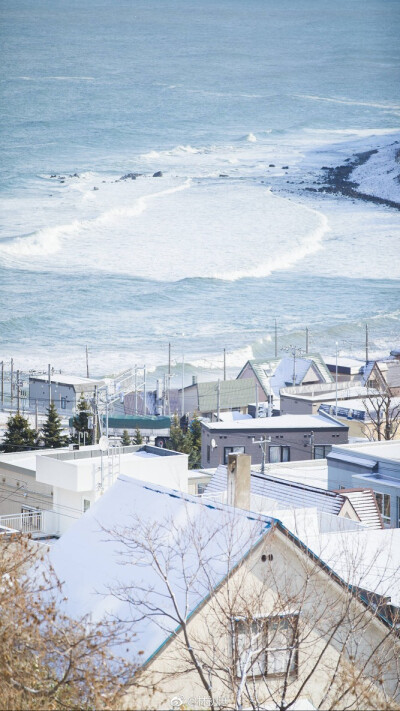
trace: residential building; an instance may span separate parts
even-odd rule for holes
[[[295,357],[285,356],[281,358],[252,360],[248,360],[238,375],[236,379],[251,379],[257,387],[258,402],[273,401],[275,408],[278,406],[281,388],[292,386],[333,382],[333,378],[319,354],[308,354],[304,357]]]
[[[330,407],[330,413],[335,415],[334,410],[336,400],[341,401],[353,400],[371,395],[371,391],[360,383],[351,383],[342,381],[337,383],[326,383],[284,388],[280,392],[280,414],[317,414],[323,404],[327,412]]]
[[[3,455],[0,459],[0,474],[3,480],[2,489],[11,495],[1,503],[0,525],[32,533],[37,538],[61,536],[92,506],[115,481],[120,472],[151,483],[164,484],[181,491],[188,491],[188,455],[147,445],[120,447],[110,447],[104,451],[97,445],[82,448],[78,450],[54,449],[39,453],[31,452],[20,460],[15,454]]]
[[[253,403],[255,396],[255,385],[249,380],[244,380],[240,381],[236,380],[223,380],[208,382],[195,382],[184,388],[184,399],[183,404],[185,412],[190,418],[196,413],[202,417],[209,419],[210,421],[217,420],[218,413],[232,413],[247,414],[249,403]],[[179,392],[180,407],[179,412],[182,410],[182,388]]]
[[[29,376],[29,406],[31,410],[42,412],[49,406],[50,392],[51,389],[51,400],[55,405],[60,414],[65,415],[69,415],[75,412],[78,401],[82,395],[89,400],[94,397],[95,387],[100,387],[105,385],[104,381],[86,378],[73,375],[51,374],[50,389],[48,377],[39,375]]]
[[[388,358],[374,361],[369,361],[366,365],[363,374],[364,384],[370,388],[385,392],[392,396],[400,396],[400,360],[393,357]]]
[[[218,423],[202,423],[201,467],[206,468],[216,467],[221,463],[227,463],[227,456],[233,452],[250,454],[254,463],[262,463],[264,457],[265,463],[325,458],[333,444],[347,443],[348,439],[348,426],[323,413],[316,415],[286,415],[275,417]],[[264,441],[264,451],[260,444]]]
[[[326,534],[327,554],[322,558],[277,520],[242,508],[250,501],[250,468],[245,463],[250,458],[237,456],[229,460],[231,506],[203,499],[121,475],[100,500],[50,549],[50,562],[63,585],[61,609],[76,618],[85,615],[95,623],[111,613],[114,619],[129,620],[129,639],[113,651],[140,663],[135,683],[121,701],[120,708],[165,709],[184,704],[194,709],[208,707],[219,698],[218,706],[249,708],[254,697],[263,708],[278,708],[284,703],[299,709],[331,707],[339,695],[345,706],[370,710],[400,703],[397,668],[399,644],[395,631],[399,598],[399,547],[387,545],[379,555],[379,566],[391,560],[391,575],[377,581],[359,567],[351,567],[341,540],[357,540],[358,532]],[[340,551],[341,575],[329,563]],[[376,537],[386,531],[366,531]]]
[[[302,510],[317,512],[319,532],[339,529],[341,524],[343,529],[356,530],[358,525],[347,527],[337,517],[343,518],[369,528],[376,529],[383,529],[382,520],[373,491],[369,489],[345,489],[338,491],[332,491],[306,483],[275,477],[269,474],[263,474],[252,468],[250,484],[251,488],[250,501],[251,510],[275,517],[282,521],[291,530],[294,522],[298,534],[298,516],[293,517],[293,513]],[[220,465],[215,471],[204,492],[205,497],[227,503],[228,491],[227,485],[228,477],[226,465]]]
[[[358,382],[362,384],[363,378],[363,373],[365,365],[365,361],[363,360],[346,356],[342,356],[338,355],[338,357],[327,356],[323,358],[329,371],[333,376],[336,381],[336,374],[339,382]]]
[[[400,442],[395,440],[390,441],[370,442],[361,442],[338,446],[334,445],[327,458],[328,464],[328,489],[346,489],[356,487],[368,487],[374,491],[380,512],[385,526],[394,528],[400,527]]]

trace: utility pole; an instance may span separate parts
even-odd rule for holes
[[[307,356],[308,355],[309,349],[309,331],[307,326],[306,328],[306,348],[305,352]]]
[[[217,387],[217,422],[221,421],[220,420],[220,381],[218,378]]]
[[[39,401],[35,400],[35,429],[38,433],[38,402]]]
[[[337,417],[338,401],[338,342],[336,342],[336,354],[335,375],[335,379],[336,383],[335,392],[335,414]]]
[[[369,356],[369,345],[368,328],[368,324],[366,324],[365,337],[365,344],[366,360],[366,364],[368,364]]]
[[[86,344],[86,377],[89,378],[89,366],[88,351],[88,347]]]
[[[184,381],[184,369],[185,363],[184,358],[184,354],[182,354],[182,395],[181,400],[182,418],[185,414],[185,400]]]
[[[92,444],[96,444],[97,442],[97,407],[98,391],[98,387],[96,384],[95,386],[93,402],[93,423],[92,440]]]
[[[223,351],[223,378],[225,382],[226,380],[226,348],[224,348]]]
[[[289,346],[284,348],[281,350],[292,353],[293,359],[293,366],[292,385],[295,386],[296,384],[296,356],[300,356],[303,355],[304,351],[299,347],[292,345]]]
[[[109,418],[109,402],[108,389],[108,385],[106,388],[106,436],[108,440],[109,432],[108,424]]]
[[[314,459],[314,431],[311,431],[310,436],[311,454],[311,459]]]
[[[278,356],[278,346],[277,329],[277,321],[275,318],[275,329],[274,327],[275,333],[275,358],[279,357]]]
[[[14,362],[12,357],[11,359],[11,363],[10,382],[10,405],[12,409],[13,403],[13,379],[14,381],[13,374],[13,368]]]
[[[18,369],[17,371],[17,412],[19,415],[20,411],[20,388],[19,375],[20,371]]]
[[[144,364],[143,371],[143,414],[146,415],[147,408],[146,403],[147,394],[146,391],[146,367]]]
[[[258,391],[258,384],[259,383],[255,382],[255,418],[258,418],[259,414],[259,410]]]
[[[265,470],[266,452],[267,444],[271,442],[271,437],[263,439],[257,440],[254,439],[256,438],[252,438],[252,442],[255,443],[259,444],[260,447],[262,451],[262,455],[261,472],[263,474],[265,474]]]
[[[137,365],[135,365],[134,384],[135,393],[134,404],[134,414],[137,415]]]
[[[1,406],[3,410],[4,408],[4,361],[2,361],[1,364]]]
[[[51,404],[51,366],[52,365],[48,364],[48,381],[49,399],[49,408]]]

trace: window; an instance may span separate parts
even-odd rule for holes
[[[245,453],[245,447],[243,446],[233,446],[231,447],[224,447],[224,464],[228,464],[228,455],[231,453]]]
[[[272,463],[286,462],[290,461],[290,447],[282,445],[274,445],[269,447],[269,462]]]
[[[382,516],[383,521],[385,525],[390,525],[391,521],[390,494],[385,494],[374,492],[379,510]]]
[[[89,509],[91,504],[90,500],[86,499],[83,499],[83,511],[84,513]]]
[[[207,445],[207,463],[210,463],[211,449],[210,445]]]
[[[259,618],[251,621],[245,620],[235,621],[235,646],[236,672],[237,676],[262,676],[273,677],[297,674],[298,658],[298,615],[287,615],[268,618]]]
[[[203,495],[207,486],[207,483],[203,483],[198,483],[197,486],[197,495]]]
[[[65,410],[67,406],[67,398],[65,397],[61,397],[61,409],[63,409]]]
[[[324,459],[332,449],[332,445],[315,445],[314,448],[314,459]]]

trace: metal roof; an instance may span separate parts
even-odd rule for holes
[[[372,489],[368,488],[354,488],[352,489],[348,489],[340,490],[340,494],[349,500],[360,520],[362,524],[375,529],[383,529],[383,524],[382,519],[376,503],[375,495]]]
[[[237,407],[245,407],[250,403],[254,401],[255,393],[255,389],[254,382],[249,379],[244,379],[238,380],[232,380],[220,381],[219,386],[220,391],[219,400],[220,409],[229,409]],[[198,399],[198,406],[199,412],[211,412],[216,411],[218,403],[217,391],[218,387],[218,383],[214,381],[215,382],[197,383]]]
[[[248,362],[256,376],[266,395],[270,395],[272,391],[278,397],[280,389],[292,383],[293,377],[293,358],[289,355],[282,358],[250,360]],[[321,378],[321,382],[329,383],[333,382],[333,378],[320,354],[314,353],[296,359],[295,376],[296,374],[296,385],[301,385],[310,369],[312,367],[316,368]],[[243,372],[244,367],[239,375]]]
[[[292,481],[265,475],[251,471],[251,494],[278,502],[284,508],[316,508],[321,512],[338,515],[343,506],[345,499],[340,493],[322,489]],[[227,467],[221,464],[215,472],[206,489],[204,497],[227,490]]]

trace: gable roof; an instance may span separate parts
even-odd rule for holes
[[[265,476],[255,471],[251,471],[251,493],[267,500],[278,502],[282,508],[316,508],[321,512],[339,515],[344,502],[344,497],[339,493],[296,482],[275,477],[269,475]],[[206,487],[205,496],[226,491],[227,487],[227,467],[220,464]],[[266,501],[266,507],[268,507],[268,501]]]
[[[246,367],[249,364],[257,378],[266,395],[274,394],[278,398],[280,389],[289,385],[293,385],[293,357],[286,355],[281,358],[249,360],[237,376],[238,380]],[[333,378],[320,354],[308,354],[304,357],[296,358],[295,373],[296,380],[295,385],[302,385],[308,373],[312,370],[319,380],[326,383],[333,382]]]
[[[155,652],[177,628],[172,601],[166,596],[163,582],[152,566],[136,564],[122,565],[127,548],[109,533],[114,529],[127,532],[140,521],[140,526],[157,532],[157,543],[166,551],[180,551],[182,558],[177,556],[170,571],[171,582],[177,592],[177,603],[184,608],[186,591],[182,581],[184,564],[188,573],[196,564],[196,546],[204,544],[204,556],[207,561],[207,579],[196,579],[196,585],[190,590],[187,601],[189,612],[193,612],[209,592],[211,580],[216,587],[270,528],[273,520],[269,517],[210,502],[164,487],[146,484],[127,476],[120,476],[114,484],[57,542],[50,550],[50,560],[60,580],[64,582],[65,610],[72,617],[88,614],[93,621],[99,621],[106,614],[132,620],[132,614],[138,618],[136,632],[129,645],[124,644],[119,651],[123,656],[141,653],[144,661]],[[133,605],[110,594],[110,587],[139,585],[152,588],[151,597],[155,605],[163,595],[162,607],[166,614],[149,619],[143,616],[144,606]],[[196,530],[196,542],[185,534],[186,529]],[[158,522],[168,521],[168,525],[157,529]]]

